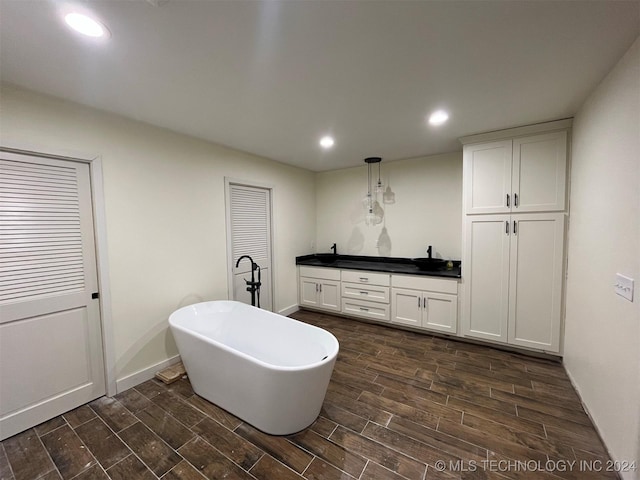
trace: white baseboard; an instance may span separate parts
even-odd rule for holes
[[[296,304],[293,305],[279,311],[279,314],[284,316],[288,316],[298,311],[300,307]]]
[[[136,372],[121,378],[116,381],[116,389],[118,393],[133,387],[153,378],[157,372],[169,367],[172,365],[177,363],[181,360],[179,355],[175,355],[175,356],[146,368],[140,370]]]
[[[592,415],[582,397],[581,390],[578,385],[571,373],[563,362],[563,367],[569,379],[571,384],[576,392],[585,412],[589,418],[608,455],[615,462],[617,459],[617,457],[613,455],[606,442],[605,441],[601,431],[593,416]],[[618,479],[624,479],[626,474],[622,472],[617,472]]]

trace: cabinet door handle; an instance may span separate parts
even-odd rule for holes
[[[423,297],[423,308],[426,309],[426,297]]]
[[[505,221],[505,231],[506,235],[509,235],[509,221]]]
[[[319,290],[319,284],[316,283],[315,286],[315,291],[318,292]]]
[[[368,308],[363,307],[359,307],[360,310],[366,312],[370,311],[369,310]]]
[[[361,277],[358,279],[362,282],[368,282],[369,279],[366,277]]]
[[[508,194],[506,194],[506,206],[509,207],[510,207],[510,195]]]
[[[517,223],[514,219],[513,226],[513,234],[516,235],[517,235]]]
[[[517,207],[519,206],[519,202],[518,195],[517,193],[514,193],[514,206]]]
[[[420,310],[421,306],[421,299],[419,296],[417,300],[418,300],[417,304],[418,302],[418,307]]]
[[[366,291],[360,291],[360,294],[363,295],[367,295],[370,293]]]
[[[319,284],[319,291],[322,292],[322,284]]]

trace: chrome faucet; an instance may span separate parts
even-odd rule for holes
[[[331,247],[331,250],[333,250],[333,254],[336,255],[337,255],[337,246],[335,242]]]

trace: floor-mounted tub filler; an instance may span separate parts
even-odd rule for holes
[[[172,313],[168,320],[180,354],[195,393],[266,433],[274,435],[286,435],[300,431],[312,424],[319,414],[338,353],[339,347],[337,339],[326,330],[235,301],[211,301],[184,307]]]

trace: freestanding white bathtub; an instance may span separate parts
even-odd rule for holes
[[[319,414],[339,349],[338,341],[332,334],[320,328],[235,301],[210,301],[196,304],[179,309],[169,316],[170,325],[194,392],[266,433],[276,435],[286,435],[300,431],[312,424]]]

